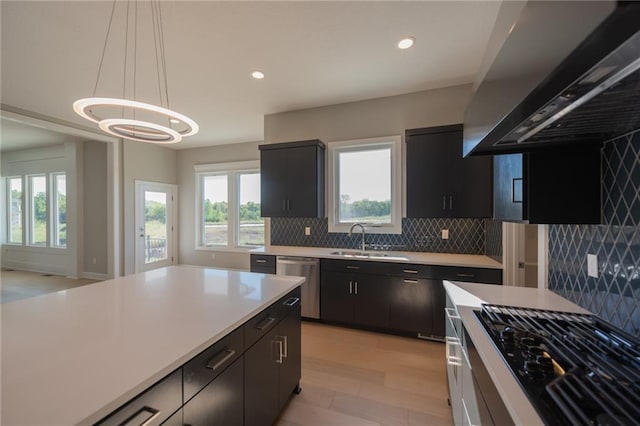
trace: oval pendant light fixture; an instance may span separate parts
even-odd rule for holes
[[[180,142],[182,138],[196,134],[199,130],[197,123],[185,115],[171,110],[169,104],[165,51],[160,0],[150,0],[150,7],[156,63],[156,74],[160,106],[137,100],[136,95],[138,32],[138,1],[134,1],[134,10],[131,11],[130,2],[120,2],[114,0],[95,85],[92,97],[80,99],[73,103],[73,109],[80,116],[97,124],[101,130],[114,136],[130,140],[160,144],[170,144]],[[117,2],[126,6],[125,36],[122,98],[108,97],[95,97],[99,85],[115,14]],[[133,55],[133,80],[128,83],[127,59]],[[134,13],[133,21],[134,35],[129,43],[130,12]],[[127,86],[132,88],[132,99],[125,99]],[[120,116],[108,116],[119,110]],[[142,115],[144,119],[135,117]]]

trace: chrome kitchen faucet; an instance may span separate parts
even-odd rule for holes
[[[356,226],[358,226],[361,228],[362,234],[361,249],[364,253],[366,244],[365,241],[365,236],[366,232],[364,226],[360,223],[354,223],[351,227],[349,231],[349,235],[350,237],[353,235],[353,231]]]

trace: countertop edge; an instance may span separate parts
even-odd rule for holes
[[[383,251],[389,255],[386,257],[347,257],[340,255],[333,255],[329,252],[347,249],[316,247],[280,246],[270,246],[257,248],[249,251],[250,254],[258,254],[307,257],[378,262],[393,263],[409,263],[429,265],[451,266],[458,267],[470,267],[492,269],[503,269],[503,265],[490,257],[485,255],[477,254],[440,253],[422,252]]]

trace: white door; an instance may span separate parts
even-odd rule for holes
[[[173,185],[151,182],[135,181],[135,198],[136,202],[135,221],[136,237],[135,258],[136,272],[140,272],[171,265],[178,262],[175,255],[176,231],[176,219],[177,187]]]

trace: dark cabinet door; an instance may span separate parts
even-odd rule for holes
[[[354,319],[354,299],[353,290],[354,274],[339,272],[323,269],[321,273],[321,318],[324,320],[351,323]]]
[[[414,135],[406,137],[407,160],[406,175],[407,195],[407,217],[413,217],[417,218],[424,217],[436,218],[449,216],[448,203],[447,177],[448,173],[449,138],[438,133],[430,134]]]
[[[501,220],[512,220],[519,221],[526,220],[525,197],[525,186],[524,161],[523,154],[494,155],[494,218]]]
[[[324,144],[317,140],[265,145],[260,145],[261,159],[261,216],[266,217],[324,217],[324,177],[325,151]]]
[[[183,407],[184,424],[193,426],[202,425],[242,425],[244,416],[243,387],[244,389],[243,360],[241,357],[203,389]]]
[[[390,286],[389,277],[364,274],[358,274],[354,276],[353,285],[353,294],[354,306],[353,323],[360,325],[379,328],[389,328],[389,292]]]
[[[442,281],[438,280],[431,280],[432,300],[432,315],[431,319],[432,325],[432,335],[444,339],[445,335],[445,316],[446,294]]]
[[[462,158],[462,144],[452,144],[450,153],[449,184],[449,205],[451,217],[470,218],[491,218],[493,213],[492,208],[493,189],[492,162],[492,156],[485,156]]]
[[[287,196],[285,217],[315,217],[318,215],[317,208],[318,203],[317,196],[317,170],[315,166],[317,157],[316,147],[300,147],[287,149],[287,163],[285,167],[288,173],[287,182]]]
[[[390,327],[395,330],[416,333],[420,333],[428,336],[432,334],[432,307],[433,299],[432,288],[434,285],[434,280],[423,279],[394,277],[392,284],[393,291],[390,300]]]
[[[491,157],[482,157],[462,158],[462,125],[453,125],[422,129],[406,130],[407,166],[407,217],[418,218],[431,218],[450,217],[475,218],[492,217],[492,164]]]
[[[278,331],[276,327],[261,338],[245,353],[244,360],[245,377],[244,388],[244,421],[247,426],[259,426],[273,424],[278,414],[278,393],[279,371],[278,365],[279,354]]]
[[[286,150],[261,150],[261,164],[261,217],[278,217],[283,216],[286,212],[286,208],[288,172],[288,166]]]
[[[293,391],[297,389],[301,378],[301,306],[299,300],[295,309],[289,312],[280,323],[278,327],[278,336],[282,342],[283,347],[282,362],[280,365],[279,384],[279,399],[278,403],[279,411],[285,406]]]

